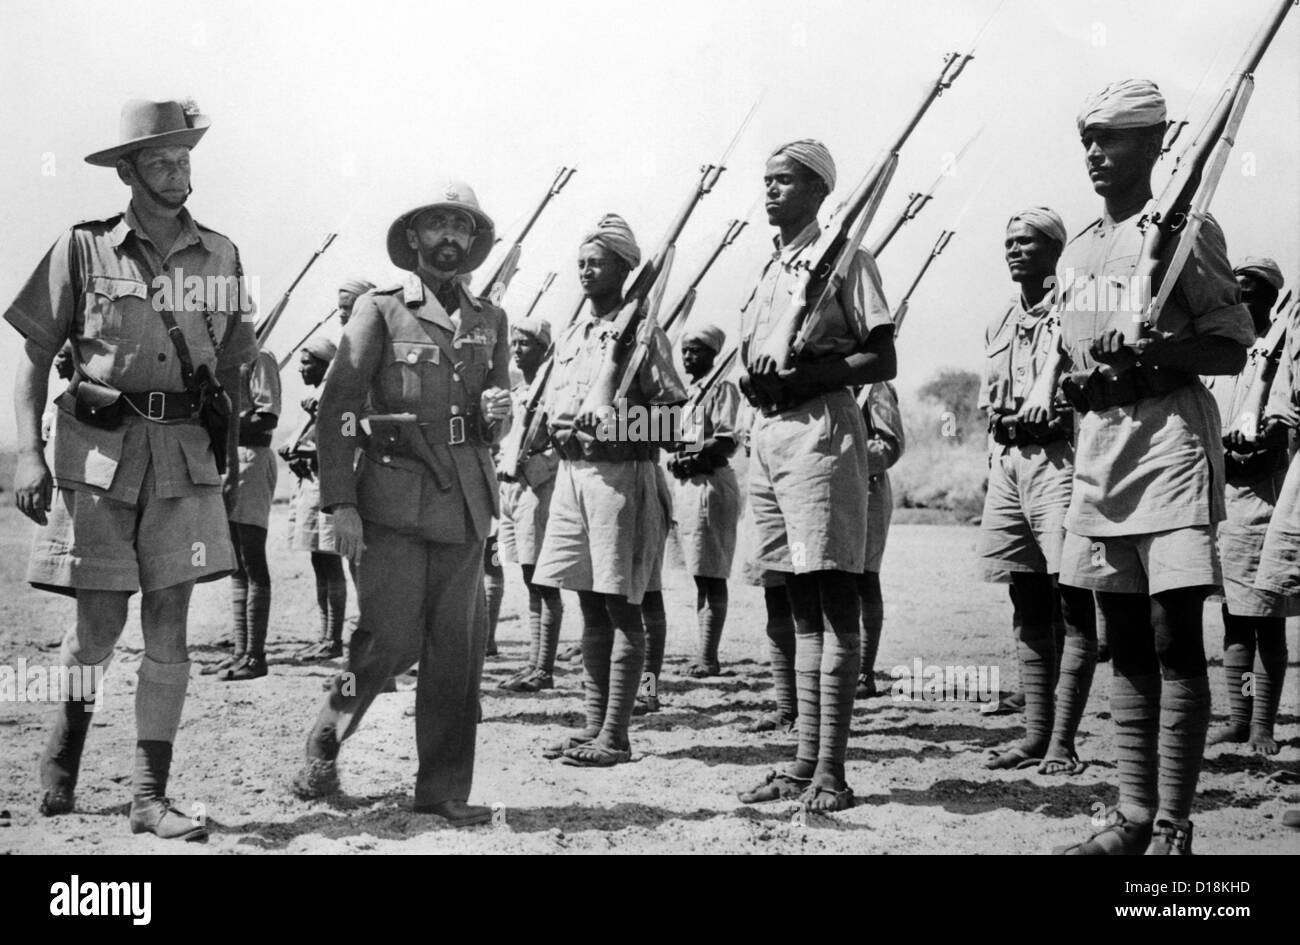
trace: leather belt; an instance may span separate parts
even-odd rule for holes
[[[238,445],[242,447],[252,448],[257,447],[269,447],[272,442],[272,434],[268,433],[257,433],[249,431],[245,431],[241,425]]]
[[[121,397],[128,402],[135,411],[146,419],[157,422],[190,419],[196,416],[198,408],[198,399],[197,394],[190,392],[175,393],[154,391],[148,392],[122,392]]]

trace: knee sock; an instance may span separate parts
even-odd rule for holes
[[[248,652],[249,634],[248,620],[249,584],[246,573],[242,570],[233,573],[230,578],[233,627],[231,636],[234,646],[234,655],[241,656]]]
[[[1055,716],[1051,740],[1058,745],[1074,746],[1078,727],[1088,699],[1094,675],[1098,652],[1096,636],[1094,599],[1091,592],[1069,587],[1057,587],[1062,619],[1068,629],[1061,656],[1055,695]]]
[[[861,667],[860,676],[873,677],[883,623],[883,603],[879,574],[875,572],[865,572],[856,579],[861,615]]]
[[[860,635],[860,612],[854,574],[836,571],[818,572],[819,591],[825,629],[820,678],[821,708],[817,771],[818,778],[827,779],[827,785],[837,788],[845,782],[845,758],[850,731],[857,681],[861,670]]]
[[[610,663],[614,640],[614,633],[602,594],[583,591],[579,595],[583,619],[582,644],[584,673],[585,734],[594,738],[603,728],[609,700]]]
[[[1160,700],[1159,767],[1159,807],[1161,815],[1179,821],[1187,820],[1191,812],[1204,750],[1210,715],[1211,698],[1208,677],[1189,679],[1164,679]]]
[[[316,577],[316,597],[320,618],[320,630],[319,639],[323,641],[331,639],[330,598],[330,589],[327,580],[318,573]]]
[[[662,591],[647,591],[639,608],[645,638],[644,671],[652,674],[658,679],[661,675],[666,644],[667,624],[664,600]]]
[[[40,764],[40,780],[43,788],[71,787],[76,784],[85,741],[92,719],[99,683],[113,658],[113,651],[96,663],[83,663],[72,653],[72,643],[76,635],[74,630],[66,634],[59,656],[60,666],[64,668],[69,677],[76,676],[80,688],[79,699],[66,698],[54,706],[53,721]]]
[[[343,630],[346,614],[348,594],[347,583],[340,568],[337,577],[331,578],[327,585],[327,639],[338,645],[342,645]]]
[[[1117,771],[1119,783],[1119,806],[1126,817],[1137,822],[1149,821],[1159,805],[1158,794],[1159,743],[1161,719],[1161,680],[1159,675],[1127,676],[1116,673],[1112,679],[1110,706],[1116,734]],[[1112,634],[1119,635],[1120,629],[1112,626]]]
[[[487,645],[490,650],[495,647],[497,626],[504,595],[504,574],[498,573],[485,572],[484,587],[486,593],[488,625]]]
[[[1251,720],[1252,728],[1271,737],[1273,733],[1284,682],[1288,656],[1285,634],[1285,618],[1255,618],[1255,625],[1258,643],[1255,669],[1253,711]]]
[[[794,622],[785,588],[779,586],[764,588],[767,618],[766,631],[769,644],[769,653],[777,713],[784,719],[793,720],[798,716],[797,692],[795,674],[796,635]]]
[[[1022,746],[1045,750],[1050,739],[1054,721],[1055,633],[1053,622],[1056,595],[1050,578],[1040,574],[1018,573],[1013,575],[1013,584],[1016,590],[1016,607],[1021,621],[1017,639],[1020,684],[1025,696],[1025,720],[1026,734]]]
[[[535,565],[521,565],[522,573],[528,596],[529,632],[530,645],[527,666],[531,669],[538,669],[541,664],[541,615],[542,605],[539,590],[532,582],[532,577],[535,572]]]
[[[265,585],[250,583],[248,601],[248,634],[247,651],[250,656],[264,657],[271,605],[271,588],[269,584]]]
[[[819,588],[814,574],[791,575],[786,576],[786,589],[795,626],[795,677],[798,700],[798,743],[795,762],[788,771],[794,777],[811,778],[816,771],[820,754],[820,740],[822,725],[822,671],[824,638],[825,634]]]
[[[171,757],[171,747],[179,727],[190,674],[190,661],[175,663],[159,663],[145,654],[140,663],[135,704],[137,728],[137,747],[134,786],[134,795],[139,798],[164,796]]]
[[[642,621],[642,608],[614,595],[604,595],[613,628],[613,643],[609,671],[609,699],[602,730],[602,739],[614,747],[624,748],[628,746],[628,730],[643,669],[646,662],[647,636]]]
[[[553,674],[563,618],[563,604],[559,589],[547,587],[538,587],[537,591],[540,603],[539,626],[539,654],[537,667],[547,674]]]
[[[729,598],[727,583],[725,578],[709,578],[696,576],[695,580],[697,591],[697,612],[699,643],[698,661],[707,666],[716,666],[719,662],[719,646],[728,610]]]
[[[1247,686],[1243,676],[1252,672],[1255,659],[1255,634],[1251,619],[1230,614],[1225,603],[1222,612],[1225,630],[1224,635],[1223,669],[1229,708],[1229,725],[1246,730],[1252,719],[1252,687]]]

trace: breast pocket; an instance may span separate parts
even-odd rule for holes
[[[1143,311],[1145,294],[1134,276],[1139,257],[1136,253],[1107,260],[1097,281],[1097,316],[1094,320],[1094,338],[1109,329],[1115,329],[1131,336],[1134,317]]]
[[[437,369],[441,356],[440,349],[432,343],[406,342],[392,342],[391,347],[392,359],[387,369],[388,377],[386,386],[390,394],[398,396],[406,404],[413,405],[419,402],[425,389],[433,390],[434,379],[433,372]]]
[[[985,350],[983,378],[983,389],[984,397],[990,407],[997,409],[1007,407],[1011,400],[1011,332],[993,340]]]
[[[96,275],[91,275],[85,298],[85,318],[84,333],[87,338],[109,341],[122,341],[127,334],[129,325],[126,319],[132,310],[148,303],[148,287],[146,283],[137,279]]]

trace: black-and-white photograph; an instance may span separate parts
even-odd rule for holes
[[[1247,855],[1300,853],[1300,21],[1296,0],[659,0],[268,2],[5,0],[0,45],[0,177],[0,802],[0,854],[612,854]],[[1241,876],[1219,868],[1204,889],[1107,889],[1106,914],[1249,917]],[[51,916],[149,915],[70,872],[48,892]]]

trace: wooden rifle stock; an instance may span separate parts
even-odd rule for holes
[[[1232,423],[1239,431],[1246,443],[1257,444],[1262,431],[1265,412],[1271,389],[1283,351],[1287,331],[1295,313],[1289,312],[1277,317],[1264,337],[1263,344],[1253,348],[1249,355],[1250,359],[1257,362],[1255,375],[1244,399],[1241,410]]]

